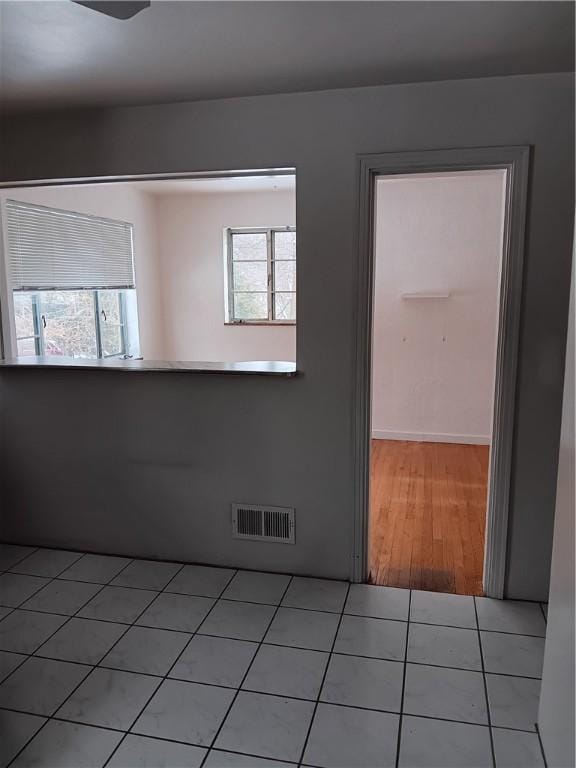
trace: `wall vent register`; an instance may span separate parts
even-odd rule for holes
[[[291,508],[251,505],[232,504],[232,530],[233,539],[264,540],[270,542],[295,544],[295,510]]]

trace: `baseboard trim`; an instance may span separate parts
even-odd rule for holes
[[[373,429],[372,434],[372,439],[406,441],[429,442],[480,445],[490,445],[490,437],[482,435],[452,434],[436,433],[420,433]]]

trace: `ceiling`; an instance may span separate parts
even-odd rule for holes
[[[5,110],[17,110],[145,104],[398,83],[573,70],[574,62],[574,4],[570,2],[511,0],[442,2],[396,1],[376,2],[197,2],[157,0],[131,20],[115,20],[68,0],[3,0],[0,5],[0,99]]]

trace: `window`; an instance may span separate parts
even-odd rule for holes
[[[8,244],[8,271],[13,300],[17,356],[39,355],[91,358],[135,357],[139,355],[139,347],[132,245],[132,224],[9,200],[6,204]]]
[[[86,291],[60,291],[14,292],[14,310],[18,356],[40,355],[88,358],[132,357],[129,347],[129,329],[126,320],[127,291],[102,290]]]
[[[282,228],[229,229],[227,241],[227,300],[227,318],[229,323],[269,323],[294,324],[296,319],[296,232],[293,227]]]

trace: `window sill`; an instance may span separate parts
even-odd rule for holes
[[[288,326],[295,327],[297,322],[287,321],[225,321],[223,325],[228,326],[240,327],[249,326],[253,327],[256,326],[263,326],[267,327],[271,326],[274,327],[279,326],[283,327]]]
[[[291,377],[295,376],[297,372],[295,362],[267,361],[222,362],[168,361],[101,359],[80,359],[60,357],[37,357],[31,356],[0,360],[0,368],[33,369],[49,368],[62,369],[93,370],[112,370],[124,372],[173,371],[207,374],[250,375],[257,375]]]

